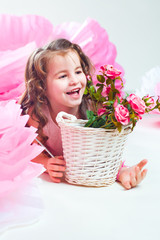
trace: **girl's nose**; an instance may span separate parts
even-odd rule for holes
[[[71,75],[70,78],[70,82],[69,83],[70,85],[74,85],[78,83],[79,81],[78,77],[75,75]]]

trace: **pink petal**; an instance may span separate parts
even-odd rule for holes
[[[16,16],[5,14],[1,14],[0,17],[0,26],[1,32],[3,32],[4,33],[0,35],[0,51],[13,50],[24,46],[29,43],[34,41],[35,42],[37,46],[41,46],[50,40],[52,35],[53,30],[53,26],[50,21],[41,16],[31,15]]]
[[[115,45],[109,41],[109,38],[106,30],[100,26],[100,24],[95,20],[88,18],[84,23],[80,25],[79,23],[73,22],[65,23],[61,24],[54,28],[54,39],[58,38],[59,37],[66,37],[71,41],[80,45],[85,53],[93,62],[96,68],[98,68],[102,65],[106,64],[110,64],[114,65],[116,64],[115,60],[117,54]],[[122,66],[120,70],[122,71]]]
[[[2,197],[16,189],[19,188],[24,185],[25,182],[29,182],[32,179],[38,176],[39,176],[39,174],[43,173],[44,170],[40,164],[35,164],[30,162],[24,170],[19,173],[16,177],[10,180],[0,180],[0,197]]]
[[[5,93],[3,92],[9,91],[15,88],[24,82],[24,72],[26,63],[28,58],[31,53],[36,47],[36,46],[35,42],[33,42],[28,44],[23,47],[19,48],[15,50],[9,50],[4,52],[0,52],[0,94]]]
[[[24,89],[24,72],[26,63],[29,56],[37,46],[42,46],[52,38],[53,28],[52,24],[46,19],[42,17],[34,15],[15,16],[4,14],[0,15],[0,29],[4,33],[0,35],[0,100],[16,99],[23,93]]]
[[[36,132],[37,129],[33,127],[25,127],[28,120],[28,115],[21,116],[21,112],[20,105],[15,102],[14,100],[6,102],[0,102],[0,111],[4,112],[0,116],[0,195],[4,196],[3,195],[7,192],[11,191],[21,185],[23,182],[33,178],[42,173],[44,169],[41,165],[32,163],[31,160],[41,153],[44,149],[40,146],[36,144],[32,144],[37,135]]]

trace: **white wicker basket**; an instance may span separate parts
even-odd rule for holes
[[[56,120],[61,130],[63,150],[64,157],[66,161],[66,168],[65,177],[66,181],[72,184],[90,186],[94,186],[98,187],[103,186],[107,186],[115,182],[119,167],[122,160],[125,143],[128,135],[131,131],[131,126],[128,126],[121,131],[121,134],[117,130],[98,128],[83,127],[86,122],[86,120],[77,119],[75,116],[68,114],[64,112],[60,112],[57,116]]]

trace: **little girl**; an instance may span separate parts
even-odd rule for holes
[[[32,161],[43,164],[53,182],[60,182],[63,176],[65,169],[65,162],[63,155],[60,130],[55,120],[58,113],[62,111],[75,115],[77,118],[86,119],[86,110],[91,107],[87,100],[87,96],[83,95],[86,86],[87,80],[86,76],[92,74],[93,66],[88,57],[83,52],[79,46],[65,39],[58,39],[41,48],[37,49],[30,57],[27,63],[25,74],[26,90],[23,95],[20,102],[24,114],[29,114],[30,118],[27,125],[38,128],[38,138],[50,151],[55,157],[51,157],[44,151]],[[146,175],[147,171],[146,169],[142,170],[148,160],[143,160],[135,166],[129,167],[121,166],[118,175],[118,181],[127,189],[134,187],[141,182]]]

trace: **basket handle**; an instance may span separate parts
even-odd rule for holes
[[[126,126],[122,129],[123,133],[128,133],[132,132],[132,125],[131,124],[127,126]]]
[[[61,111],[61,112],[58,113],[56,117],[56,122],[59,123],[63,123],[61,122],[65,123],[65,119],[73,121],[73,122],[77,120],[77,119],[74,115],[66,113],[66,112]]]

